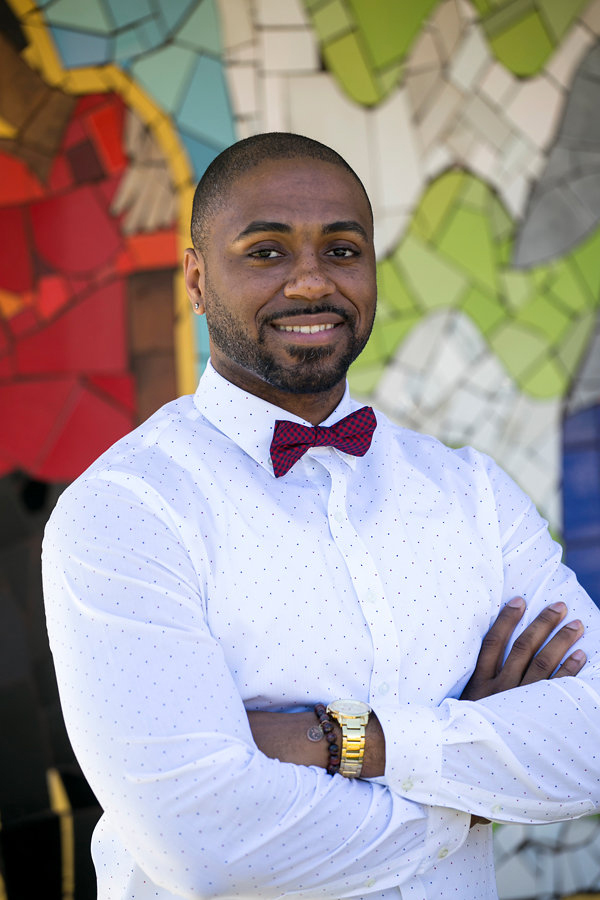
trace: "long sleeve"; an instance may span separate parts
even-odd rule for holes
[[[299,895],[351,897],[401,884],[460,847],[468,833],[469,815],[406,800],[380,785],[328,776],[323,770],[280,763],[262,756],[253,743],[244,706],[221,647],[208,630],[198,570],[180,540],[168,503],[140,479],[121,473],[91,476],[69,489],[51,518],[44,541],[44,581],[48,625],[68,731],[83,768],[105,812],[106,823],[151,882],[178,896],[275,896],[290,890]],[[266,656],[270,635],[264,635]]]
[[[446,699],[436,708],[412,705],[376,709],[384,726],[389,764],[385,779],[392,789],[413,800],[471,811],[500,822],[544,823],[588,814],[600,810],[600,611],[578,584],[573,573],[561,564],[561,549],[554,541],[532,504],[502,471],[488,460],[488,476],[495,497],[504,571],[504,601],[521,594],[527,600],[527,611],[507,650],[522,631],[548,603],[563,600],[568,608],[567,621],[580,618],[587,630],[578,645],[587,652],[588,661],[579,676],[540,682],[473,702]]]

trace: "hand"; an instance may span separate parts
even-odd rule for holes
[[[582,636],[584,629],[580,620],[570,622],[559,630],[544,647],[540,649],[546,640],[556,629],[568,612],[565,603],[558,602],[546,607],[516,640],[504,664],[502,662],[507,645],[526,608],[523,598],[515,598],[506,604],[483,640],[475,669],[461,696],[460,700],[476,700],[520,686],[546,679],[577,675],[587,660],[582,650],[576,650],[557,668],[565,655],[576,641]]]

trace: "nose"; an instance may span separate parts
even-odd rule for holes
[[[302,256],[297,262],[284,287],[284,295],[289,299],[319,300],[334,293],[336,289],[335,284],[323,269],[321,262],[316,256],[307,254]]]

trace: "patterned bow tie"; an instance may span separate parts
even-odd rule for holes
[[[270,451],[275,477],[283,476],[302,456],[312,446],[330,446],[355,456],[364,456],[369,449],[377,422],[372,407],[365,406],[348,415],[332,426],[321,426],[309,427],[286,420],[276,420]]]

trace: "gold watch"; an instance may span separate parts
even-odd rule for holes
[[[326,712],[339,723],[342,731],[342,744],[339,773],[349,778],[359,778],[362,770],[364,756],[366,727],[372,710],[368,704],[357,700],[344,699],[334,701],[327,706]]]

